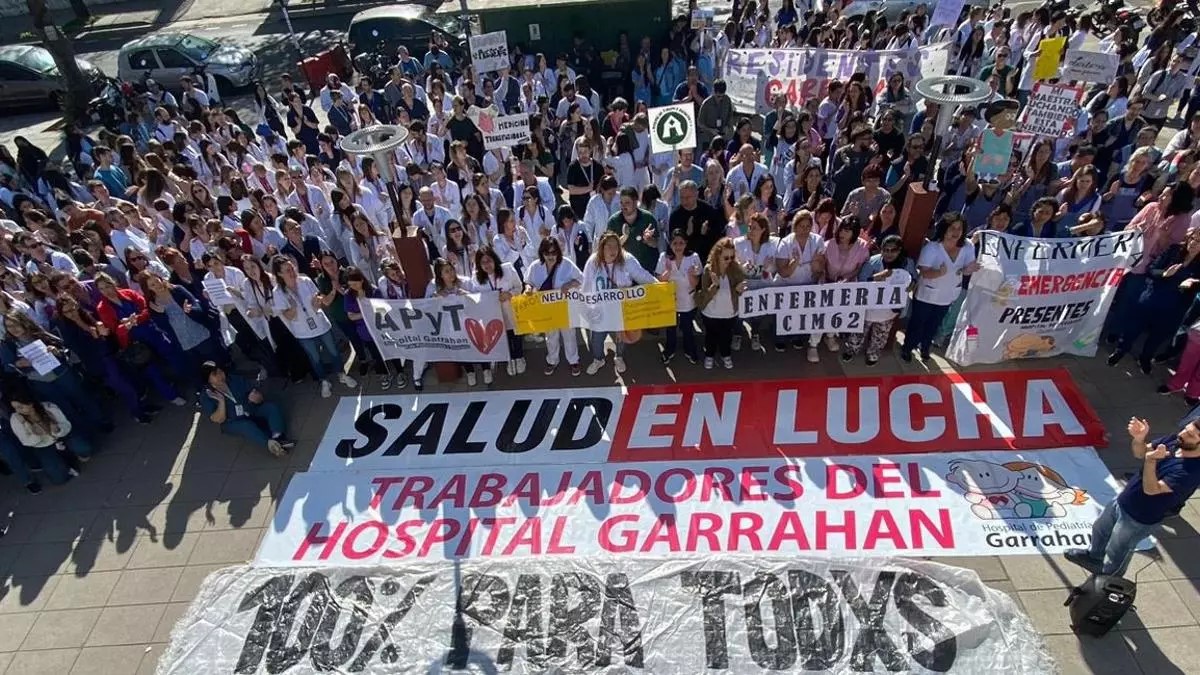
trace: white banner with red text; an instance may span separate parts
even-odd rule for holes
[[[647,386],[491,391],[452,394],[372,395],[341,399],[332,416],[308,470],[344,469],[393,471],[516,465],[574,465],[648,461],[715,460],[891,454],[1107,445],[1104,425],[1064,369],[958,373],[744,382],[709,382]]]
[[[901,310],[907,304],[909,295],[907,287],[885,282],[848,282],[832,284],[791,286],[769,286],[748,290],[739,297],[739,317],[774,316],[778,334],[789,335],[835,333],[863,333],[866,329],[866,312],[873,310]]]
[[[1122,277],[1142,258],[1142,234],[1135,231],[1122,231],[1090,237],[1051,239],[1027,238],[987,230],[980,234],[977,259],[982,268],[973,275],[947,351],[948,358],[962,365],[994,363],[1015,359],[1040,358],[1064,354],[1094,356],[1103,326]]]
[[[429,362],[438,361],[469,363],[509,361],[509,347],[500,304],[492,297],[485,297],[478,294],[461,294],[452,296],[402,300],[368,299],[361,301],[364,318],[371,336],[384,359],[403,359]]]
[[[308,472],[293,476],[255,562],[264,566],[382,565],[413,560],[644,555],[769,554],[835,556],[965,556],[1043,553],[1088,546],[1092,523],[1117,492],[1116,483],[1091,447],[1027,452],[1016,451],[783,459],[518,465],[427,470]]]
[[[841,675],[863,672],[1040,675],[1057,670],[1041,636],[1011,598],[984,585],[973,571],[917,560],[840,560],[730,557],[719,560],[631,559],[561,559],[392,565],[374,568],[299,570],[233,567],[209,575],[187,613],[178,621],[158,666],[159,675],[218,673],[313,675],[320,673],[425,674],[448,673],[642,673],[680,675],[714,672],[746,674],[820,672]]]
[[[824,98],[831,80],[839,80],[845,84],[855,73],[866,73],[866,82],[878,93],[888,77],[895,73],[904,74],[909,95],[913,96],[911,85],[922,78],[944,74],[950,51],[950,43],[941,43],[916,49],[863,51],[814,48],[769,49],[731,49],[726,60],[724,76],[730,84],[728,92],[736,109],[745,112],[768,112],[775,95],[786,95],[791,107],[799,107],[804,101]],[[753,100],[746,97],[750,91],[755,92]]]

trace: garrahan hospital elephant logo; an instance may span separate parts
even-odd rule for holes
[[[970,503],[972,512],[982,520],[1004,519],[1061,518],[1066,516],[1068,507],[1082,505],[1089,499],[1085,491],[1068,485],[1059,473],[1044,465],[1023,461],[1016,461],[1000,464],[983,460],[955,460],[950,463],[947,481],[961,490],[965,499]]]

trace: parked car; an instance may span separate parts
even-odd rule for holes
[[[249,86],[259,75],[259,64],[256,56],[249,49],[225,44],[187,33],[159,33],[134,40],[121,48],[118,58],[118,78],[135,83],[148,76],[172,91],[181,89],[180,79],[202,68],[213,77],[222,92]]]
[[[930,15],[933,10],[933,3],[928,0],[853,0],[844,7],[841,14],[847,18],[861,18],[869,11],[875,11],[877,16],[883,16],[891,24],[897,21],[902,13],[914,13],[918,5],[924,4],[930,8]],[[988,6],[988,0],[969,0],[964,4],[984,7]]]
[[[0,46],[0,106],[10,107],[42,105],[61,107],[66,86],[49,51],[40,46],[22,45]],[[105,76],[96,66],[83,59],[77,59],[77,63],[96,91],[103,85]]]
[[[394,56],[399,46],[405,46],[413,57],[420,59],[428,50],[430,40],[435,34],[444,38],[452,55],[461,54],[466,41],[465,35],[455,19],[448,15],[435,14],[419,6],[402,4],[367,9],[354,15],[347,31],[347,39],[350,44],[352,55],[382,53],[390,57]]]

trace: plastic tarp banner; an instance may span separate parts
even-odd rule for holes
[[[222,570],[208,577],[186,615],[177,623],[157,675],[369,673],[375,675],[444,673],[644,673],[656,675],[695,675],[701,673],[844,673],[879,672],[1041,675],[1057,670],[1037,630],[1009,597],[982,584],[975,572],[928,562],[903,560],[819,560],[728,557],[720,560],[576,559],[391,566],[387,568],[298,570],[240,567]]]

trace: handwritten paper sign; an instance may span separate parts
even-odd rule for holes
[[[53,354],[49,350],[45,343],[41,340],[36,340],[18,348],[18,354],[27,360],[38,375],[46,375],[51,373],[62,365],[60,360]]]
[[[1115,80],[1119,64],[1119,56],[1114,53],[1093,52],[1081,50],[1068,50],[1061,74],[1061,80],[1095,83],[1107,83]]]
[[[1073,131],[1078,115],[1083,93],[1082,87],[1062,86],[1036,82],[1031,96],[1022,113],[1020,121],[1021,129],[1027,133],[1054,138],[1063,138],[1069,136]]]
[[[505,31],[497,31],[473,36],[470,39],[470,48],[471,60],[478,74],[497,71],[510,66],[507,40]]]
[[[1036,80],[1048,79],[1056,77],[1058,72],[1060,63],[1066,43],[1066,37],[1043,38],[1038,47],[1040,52],[1035,62],[1033,75]]]
[[[202,281],[203,287],[213,305],[220,307],[234,304],[234,299],[230,292],[226,283],[223,279],[210,276],[206,276]]]

